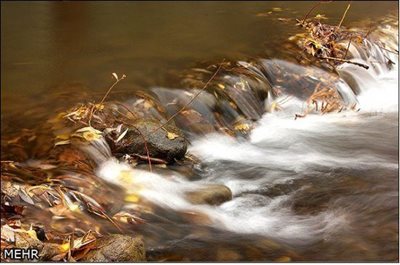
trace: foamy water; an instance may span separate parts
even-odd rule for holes
[[[112,159],[101,165],[98,171],[99,176],[109,181],[125,187],[128,192],[134,192],[143,198],[163,208],[178,211],[193,211],[202,213],[208,216],[212,223],[208,224],[217,228],[238,233],[258,234],[286,241],[296,246],[309,244],[322,240],[334,240],[338,234],[359,231],[361,236],[359,220],[376,217],[366,212],[365,203],[382,210],[384,216],[387,205],[376,203],[382,201],[386,203],[393,201],[397,195],[393,197],[393,192],[373,193],[365,200],[361,195],[353,199],[337,197],[316,214],[297,213],[293,208],[293,200],[307,188],[307,184],[302,184],[283,194],[273,195],[267,192],[278,184],[291,185],[292,181],[312,177],[312,186],[318,189],[332,181],[332,176],[338,179],[332,185],[332,193],[343,188],[340,183],[342,176],[334,170],[358,174],[386,172],[396,173],[398,169],[397,128],[398,91],[397,64],[390,70],[383,68],[373,68],[369,59],[355,58],[360,62],[371,65],[369,70],[348,64],[343,65],[338,71],[354,77],[361,90],[357,96],[352,94],[350,86],[343,80],[339,80],[338,85],[342,94],[347,95],[348,101],[357,99],[359,111],[347,110],[339,113],[323,114],[309,114],[304,118],[294,119],[294,114],[304,109],[304,102],[292,97],[282,105],[282,111],[266,113],[252,131],[248,140],[234,138],[219,134],[211,134],[195,139],[188,152],[199,157],[205,166],[201,180],[189,181],[176,173],[166,176],[132,168],[128,165]],[[184,198],[186,192],[198,189],[209,183],[218,183],[226,185],[232,190],[234,198],[220,206],[194,205]],[[389,182],[380,184],[385,189],[391,190],[395,178],[391,178]],[[376,182],[380,175],[366,175],[365,181]],[[384,54],[397,62],[392,54]],[[309,197],[311,205],[314,197]],[[378,217],[376,223],[382,222]]]

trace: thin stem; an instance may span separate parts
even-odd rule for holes
[[[348,53],[349,49],[352,39],[352,36],[349,40],[347,48],[345,53],[343,59],[346,59],[346,57]]]
[[[113,75],[114,76],[116,80],[110,87],[106,93],[103,97],[99,104],[100,107],[104,102],[107,97],[113,88],[117,84],[127,76],[124,73],[121,78],[118,78],[118,77],[114,72]],[[96,111],[96,104],[93,103],[93,105],[90,111],[90,114],[88,120],[88,125],[91,126],[91,121],[92,117]]]
[[[319,1],[318,3],[313,6],[305,16],[303,19],[302,24],[305,22],[311,12],[323,2],[321,2]]]
[[[367,69],[369,69],[369,66],[361,63],[355,62],[348,60],[339,58],[331,57],[318,57],[321,59],[333,60],[342,62],[347,63],[353,64],[364,68]]]
[[[305,16],[303,19],[302,24],[304,24],[304,23],[308,17],[311,12],[317,7],[321,4],[329,3],[333,1],[332,0],[326,1],[320,0],[317,4],[313,6]]]
[[[105,100],[115,85],[117,84],[127,76],[123,75],[121,78],[117,79],[116,80],[108,90],[104,96],[103,97],[99,104],[101,105]]]
[[[396,50],[396,51],[391,50],[381,46],[382,45],[376,44],[378,47],[384,50],[397,55],[400,53]]]
[[[344,13],[340,22],[338,26],[338,28],[340,28],[344,20],[344,18],[345,18],[348,11],[351,6],[351,0],[347,7]]]

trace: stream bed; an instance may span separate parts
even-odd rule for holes
[[[176,87],[176,73],[199,62],[217,61],[223,58],[244,62],[250,57],[267,58],[258,60],[258,66],[269,85],[280,87],[283,92],[278,99],[280,111],[270,110],[272,101],[256,101],[258,94],[240,94],[234,103],[245,107],[244,116],[254,116],[252,129],[244,136],[233,137],[215,129],[205,133],[192,132],[190,128],[182,128],[188,139],[188,153],[199,160],[190,171],[179,170],[179,165],[174,167],[154,166],[153,172],[147,171],[146,164],[135,167],[119,161],[109,154],[107,147],[97,146],[97,151],[89,149],[88,153],[96,157],[95,176],[132,194],[150,210],[140,213],[141,223],[125,233],[144,236],[147,260],[152,261],[398,261],[398,194],[399,137],[398,118],[398,56],[367,42],[367,52],[363,53],[355,44],[348,48],[353,60],[368,65],[368,70],[349,64],[340,65],[333,83],[347,103],[357,102],[357,109],[319,115],[311,114],[294,119],[304,108],[304,97],[291,92],[296,89],[297,80],[286,87],[281,83],[285,73],[296,73],[312,85],[313,79],[332,76],[322,69],[300,65],[284,59],[285,52],[279,45],[298,32],[293,21],[287,23],[279,17],[302,17],[313,7],[313,2],[233,2],[167,3],[165,8],[160,8],[161,3],[122,3],[114,5],[107,3],[59,3],[20,4],[2,3],[2,135],[12,134],[22,129],[31,128],[80,101],[101,100],[112,72],[124,73],[128,76],[110,95],[110,99],[129,101],[134,91],[143,90],[155,97],[170,116],[176,111],[171,105],[188,101],[189,90]],[[354,25],[365,18],[364,10],[368,9],[371,17],[385,15],[390,8],[396,8],[396,2],[354,2],[347,18],[347,26]],[[195,203],[185,195],[209,185],[223,185],[229,188],[232,198],[221,203]],[[222,101],[210,92],[205,91],[192,105],[211,123],[219,123],[218,116],[213,116],[217,107],[227,111],[233,109],[216,104]],[[346,3],[334,2],[329,5],[322,4],[317,12],[326,14],[329,23],[336,24],[344,11]],[[137,204],[130,201],[119,207],[125,211],[137,210]],[[396,63],[390,66],[376,64],[377,60],[386,57]],[[398,47],[398,38],[391,30],[387,42]],[[119,198],[119,191],[110,194],[110,198]],[[228,82],[238,76],[220,78]],[[98,152],[101,148],[106,149],[101,159]],[[28,39],[32,42],[29,47],[24,44]],[[109,223],[111,232],[117,232]],[[26,12],[30,7],[35,12]]]

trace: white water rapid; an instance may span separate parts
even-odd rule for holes
[[[398,167],[398,74],[397,55],[385,51],[368,42],[369,52],[363,54],[353,45],[350,49],[353,60],[370,66],[368,70],[352,64],[343,64],[338,70],[341,77],[337,85],[343,97],[350,102],[357,100],[359,111],[348,110],[330,114],[309,114],[304,118],[294,119],[294,114],[300,112],[304,103],[293,97],[282,104],[282,110],[265,114],[252,131],[248,140],[238,139],[219,134],[211,134],[197,138],[190,146],[189,152],[200,158],[204,166],[201,180],[191,181],[176,173],[162,175],[132,168],[113,159],[108,160],[99,167],[97,175],[106,180],[123,186],[129,191],[163,208],[178,211],[192,211],[204,214],[211,220],[211,226],[236,233],[258,234],[286,241],[295,246],[307,245],[320,240],[335,240],[339,235],[356,234],[365,226],[372,225],[369,221],[375,214],[370,210],[393,211],[396,203],[396,179]],[[195,205],[186,200],[185,193],[203,186],[208,183],[224,184],[233,192],[233,199],[219,206]],[[325,202],[308,211],[303,208],[309,203],[313,207],[315,201],[327,194],[331,196]],[[374,225],[383,225],[387,220],[375,216]],[[389,59],[395,63],[390,69],[384,62]],[[352,88],[358,92],[353,95]],[[360,185],[362,192],[357,190]]]

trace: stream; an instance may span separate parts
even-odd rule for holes
[[[280,255],[284,256],[286,249],[292,249],[301,256],[300,260],[324,260],[337,261],[360,260],[391,260],[397,258],[398,248],[398,128],[397,97],[398,93],[397,68],[392,70],[378,69],[379,75],[358,67],[345,66],[340,70],[372,81],[360,83],[361,91],[357,97],[350,90],[346,90],[358,99],[360,110],[322,115],[311,115],[301,119],[294,119],[294,114],[301,109],[301,101],[293,98],[283,104],[283,111],[264,114],[250,134],[249,139],[237,139],[216,133],[194,138],[188,151],[201,159],[200,180],[190,181],[178,174],[161,175],[130,168],[112,160],[104,163],[99,170],[99,176],[118,184],[118,174],[127,169],[132,179],[132,186],[124,186],[129,190],[140,190],[138,194],[160,207],[168,220],[157,223],[157,232],[151,230],[149,238],[156,236],[157,247],[163,242],[184,260],[213,260],[233,257],[238,260],[255,258],[246,253],[262,259],[278,259]],[[193,205],[184,198],[185,191],[198,188],[205,184],[223,184],[229,187],[233,194],[233,199],[218,206]],[[182,212],[201,213],[202,219],[194,224],[179,220]],[[275,246],[275,241],[282,245]]]
[[[126,191],[135,193],[152,210],[140,216],[146,221],[131,232],[143,235],[146,246],[147,259],[151,261],[350,261],[398,261],[398,218],[399,214],[398,181],[399,142],[398,127],[398,57],[369,43],[369,48],[366,52],[351,44],[349,51],[353,60],[370,66],[369,70],[350,64],[344,64],[338,67],[339,78],[334,83],[347,104],[357,103],[357,109],[325,114],[310,114],[303,118],[294,119],[296,113],[301,113],[304,108],[304,98],[291,92],[297,87],[282,87],[283,94],[274,100],[280,103],[281,110],[264,112],[247,137],[232,137],[217,131],[205,134],[193,133],[188,135],[190,142],[188,152],[201,160],[194,168],[195,174],[193,178],[177,171],[168,169],[152,172],[126,164],[109,155],[97,161],[96,175],[109,182],[123,187]],[[232,191],[233,199],[218,205],[194,204],[184,194],[210,184],[223,184]],[[260,69],[271,69],[274,65],[285,73],[295,73],[313,80],[313,76],[307,72],[312,68],[315,78],[329,74],[320,68],[303,66],[278,58],[258,60]],[[150,84],[149,88],[165,107],[182,91],[166,85]],[[212,113],[213,107],[208,98],[214,96],[205,91],[195,102],[194,107],[205,113]],[[261,71],[273,86],[282,77],[279,72]],[[385,56],[396,63],[390,67],[375,62]],[[251,114],[253,97],[243,97]],[[256,103],[268,110],[272,102],[268,100]],[[9,80],[5,81],[8,87],[16,75],[15,71]],[[135,208],[134,204],[126,203],[125,209]],[[75,71],[66,74],[67,78],[77,75]],[[4,98],[11,97],[11,91],[6,91]],[[2,115],[2,122],[7,122],[8,116]],[[11,109],[11,102],[1,110]],[[393,41],[393,45],[398,46],[398,37]],[[46,86],[35,81],[35,86]],[[50,82],[61,82],[56,78]],[[163,64],[172,59],[164,59]]]

